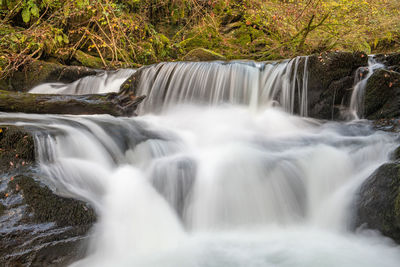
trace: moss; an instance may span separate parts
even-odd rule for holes
[[[0,128],[0,167],[2,170],[6,170],[31,163],[35,161],[34,142],[32,136],[21,128],[11,126],[9,127],[4,127]]]
[[[203,61],[222,60],[226,60],[226,58],[220,54],[210,50],[202,48],[198,48],[192,50],[183,57],[183,60],[188,61]]]
[[[396,218],[397,221],[400,221],[400,190],[399,190],[395,199],[394,204],[394,214]]]
[[[80,201],[66,198],[55,195],[48,187],[41,185],[31,177],[21,175],[15,177],[13,181],[10,181],[8,185],[10,190],[11,190],[15,193],[21,191],[25,202],[34,216],[35,221],[40,223],[45,222],[54,222],[59,226],[83,225],[92,224],[95,220],[95,214],[93,210],[84,203]]]
[[[208,26],[204,26],[202,27],[194,28],[188,34],[185,40],[181,41],[178,45],[178,47],[182,48],[185,53],[189,51],[197,48],[216,49],[222,49],[225,47],[220,44],[223,44],[223,40],[220,35],[214,27]]]
[[[400,160],[400,146],[398,146],[395,150],[392,155],[392,159],[395,160]]]
[[[74,55],[74,58],[78,61],[84,66],[97,69],[100,69],[104,67],[104,63],[103,62],[100,58],[93,56],[87,54],[80,50],[77,50]]]

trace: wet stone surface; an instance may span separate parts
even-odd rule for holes
[[[42,182],[35,162],[34,144],[32,135],[21,128],[15,127],[1,127],[0,138],[0,260],[0,266],[64,266],[69,264],[85,255],[85,245],[88,238],[90,228],[96,220],[96,216],[92,208],[82,201],[65,198],[57,195]]]

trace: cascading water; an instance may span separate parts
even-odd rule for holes
[[[287,112],[294,113],[297,104],[296,112],[303,116],[307,116],[307,101],[308,57],[297,57],[297,58],[276,63],[262,63],[238,61],[228,62],[213,62],[209,63],[199,62],[189,62],[163,63],[148,67],[142,70],[141,76],[136,95],[147,95],[144,104],[139,107],[138,114],[144,114],[150,112],[160,112],[176,104],[185,103],[216,105],[228,102],[232,104],[246,105],[255,110],[261,107],[271,106],[278,101]],[[299,66],[303,68],[303,72],[299,74]]]
[[[104,115],[85,116],[28,115],[0,113],[0,124],[17,124],[33,130],[41,169],[44,175],[44,181],[62,195],[86,200],[94,206],[99,216],[99,221],[94,228],[86,258],[73,264],[73,266],[203,267],[322,267],[367,267],[371,266],[398,267],[400,262],[400,249],[389,240],[374,232],[362,231],[355,233],[351,232],[352,213],[351,204],[360,185],[378,166],[387,161],[397,141],[394,135],[373,130],[366,122],[324,122],[292,115],[296,101],[301,106],[307,103],[307,58],[303,62],[303,78],[293,75],[299,72],[301,57],[292,61],[277,64],[235,63],[168,63],[156,65],[143,70],[139,87],[140,93],[149,96],[141,108],[142,117],[118,118]],[[308,110],[303,106],[298,109],[306,116]],[[275,101],[280,101],[282,109],[271,104]]]
[[[382,237],[351,233],[348,228],[351,218],[349,206],[356,190],[365,178],[382,163],[386,161],[395,143],[394,135],[373,131],[367,124],[324,123],[290,115],[274,108],[267,108],[256,113],[244,107],[232,106],[209,107],[189,106],[178,106],[160,115],[148,115],[138,118],[116,118],[109,116],[78,116],[21,115],[1,114],[0,119],[3,125],[14,122],[32,129],[39,129],[36,138],[40,163],[47,183],[61,194],[89,201],[96,209],[100,217],[99,222],[95,227],[88,257],[73,266],[268,266],[382,266],[397,266],[400,261],[400,250]]]
[[[38,94],[66,94],[75,95],[96,94],[109,93],[114,92],[118,92],[122,83],[133,74],[137,70],[133,69],[121,69],[117,71],[99,71],[98,75],[87,76],[76,81],[72,83],[67,84],[58,82],[52,83],[47,83],[39,85],[35,87],[28,92]]]
[[[373,56],[369,56],[368,61],[367,74],[363,73],[365,70],[365,68],[360,68],[356,74],[355,79],[355,83],[352,94],[351,99],[350,108],[350,112],[353,118],[354,119],[358,119],[362,118],[364,110],[364,96],[365,90],[368,80],[375,70],[379,69],[384,68],[383,64],[376,61]]]

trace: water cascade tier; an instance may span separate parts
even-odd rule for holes
[[[116,71],[99,71],[97,75],[93,75],[84,77],[79,79],[74,82],[70,83],[64,83],[58,82],[41,84],[31,89],[29,92],[33,94],[52,94],[75,95],[100,94],[118,92],[122,83],[134,73],[137,71],[134,69],[121,69]]]
[[[397,266],[400,262],[400,249],[388,239],[370,231],[352,232],[352,202],[360,185],[379,165],[388,160],[396,142],[395,136],[388,133],[374,131],[369,125],[361,122],[346,123],[326,122],[291,115],[277,108],[269,107],[256,112],[246,107],[235,105],[210,106],[178,105],[158,115],[150,114],[134,118],[117,118],[105,115],[81,116],[33,115],[2,113],[0,117],[1,124],[15,124],[34,131],[39,160],[44,182],[61,195],[88,201],[96,209],[100,220],[94,227],[87,257],[71,266],[181,266],[185,267],[210,266],[214,267],[315,266]]]

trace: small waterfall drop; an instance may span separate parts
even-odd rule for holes
[[[364,98],[365,90],[368,80],[374,72],[378,69],[384,68],[383,64],[376,61],[373,56],[369,56],[368,61],[367,74],[362,72],[366,70],[364,67],[359,69],[356,74],[355,79],[355,83],[351,97],[350,110],[351,115],[354,119],[358,119],[362,118],[364,110]]]
[[[255,110],[261,107],[267,107],[279,103],[287,112],[307,115],[307,103],[308,57],[298,57],[291,60],[269,63],[262,63],[240,61],[224,62],[188,62],[162,63],[147,67],[142,71],[136,95],[147,95],[144,103],[139,106],[139,114],[154,112],[159,113],[166,109],[177,104],[195,104],[218,105],[224,103],[246,105]],[[304,70],[299,74],[299,66]]]
[[[132,75],[137,70],[133,69],[122,69],[115,71],[101,71],[96,75],[87,76],[68,84],[58,82],[52,83],[47,83],[39,85],[31,89],[28,93],[37,94],[65,94],[74,95],[97,94],[101,94],[105,93],[118,92],[122,83]]]

